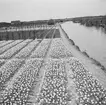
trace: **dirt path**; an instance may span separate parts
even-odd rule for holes
[[[90,71],[95,78],[104,86],[105,89],[106,87],[106,74],[100,67],[95,64],[94,64],[92,60],[88,58],[79,51],[77,50],[75,46],[71,44],[71,42],[67,39],[67,35],[60,25],[58,23],[57,27],[58,26],[60,33],[62,40],[63,38],[64,43],[68,50],[69,49],[70,50],[74,57],[78,58],[82,63],[85,67],[86,68]]]
[[[52,34],[52,37],[51,37],[49,45],[44,57],[43,59],[42,57],[43,61],[43,62],[40,69],[38,73],[38,77],[37,78],[39,79],[37,79],[35,84],[32,88],[32,90],[29,97],[28,103],[32,103],[30,104],[35,103],[37,103],[37,100],[39,96],[44,79],[46,70],[45,72],[44,67],[44,65],[47,61],[48,59],[49,51],[52,41],[53,37],[55,33],[55,29]]]

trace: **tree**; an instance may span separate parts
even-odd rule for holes
[[[48,22],[48,25],[54,25],[55,23],[56,22],[52,19],[51,18]]]

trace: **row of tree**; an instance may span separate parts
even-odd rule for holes
[[[38,25],[45,25],[43,24],[49,25],[53,25],[58,22],[63,22],[67,19],[52,19],[48,20],[43,20],[29,21],[22,21],[18,20],[14,21],[11,21],[11,23],[5,22],[0,22],[0,28],[5,27],[5,28],[8,27],[18,27],[25,26]]]
[[[25,39],[23,40],[28,39],[36,39],[34,38],[40,39],[44,38],[45,34],[46,36],[46,33],[50,30],[48,29],[46,30],[36,30],[26,31],[22,31],[8,32],[0,32],[0,41],[5,40],[14,40]],[[55,33],[54,38],[60,38],[60,33],[58,29],[56,29]],[[52,33],[50,33],[52,32],[48,33],[48,34],[45,38],[51,38]],[[52,31],[53,33],[54,29],[52,29]]]
[[[92,27],[90,26],[100,27],[104,27],[102,28],[106,27],[106,16],[93,16],[91,17],[85,17],[73,18],[72,21],[76,23],[79,23],[83,25],[89,26]]]
[[[42,32],[44,31],[42,30],[38,30],[34,31],[19,31],[15,32],[17,31],[13,32],[0,32],[0,41],[3,40],[14,40],[25,39],[29,39],[42,38],[43,36]]]

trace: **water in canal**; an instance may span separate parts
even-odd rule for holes
[[[82,51],[86,51],[90,57],[94,58],[95,59],[100,62],[102,62],[100,63],[106,67],[106,34],[104,30],[103,32],[103,29],[98,28],[98,29],[94,27],[87,27],[79,24],[77,23],[67,22],[63,24],[62,25],[63,29],[65,30],[69,37],[71,39],[75,42],[76,46],[77,44],[81,50]]]

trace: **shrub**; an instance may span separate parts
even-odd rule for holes
[[[55,23],[56,22],[52,19],[51,18],[48,22],[48,25],[54,25]]]

